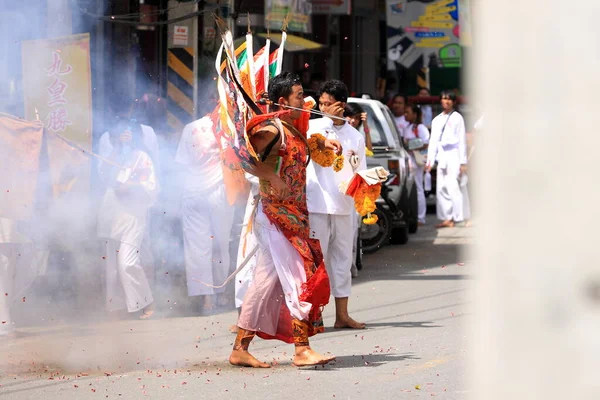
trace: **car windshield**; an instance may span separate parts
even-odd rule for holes
[[[372,105],[368,103],[361,103],[363,102],[357,104],[359,104],[367,114],[368,118],[368,123],[370,130],[370,134],[373,147],[387,147],[388,143],[381,122],[377,116],[376,112]],[[359,130],[364,136],[364,127],[362,124]]]

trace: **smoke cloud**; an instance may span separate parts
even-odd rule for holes
[[[132,41],[131,54],[126,54],[127,47],[112,41],[128,30],[135,36],[135,29],[110,24],[92,16],[109,12],[86,7],[85,1],[69,2],[72,15],[63,17],[70,21],[73,33],[91,32],[91,60],[93,123],[91,144],[64,141],[46,128],[37,155],[39,163],[32,213],[25,220],[0,209],[0,219],[22,234],[23,240],[16,240],[14,235],[0,235],[0,249],[3,255],[0,273],[1,286],[10,288],[5,295],[10,311],[10,325],[17,329],[17,338],[0,336],[0,372],[19,371],[23,362],[38,363],[64,370],[76,371],[115,367],[136,368],[139,360],[151,358],[156,365],[174,365],[186,355],[180,354],[165,341],[157,344],[140,343],[132,336],[127,336],[122,320],[130,321],[126,328],[158,330],[162,318],[199,315],[199,299],[187,296],[185,270],[181,202],[186,170],[174,162],[181,132],[168,126],[164,97],[151,97],[154,108],[144,108],[144,94],[160,94],[160,86],[135,64],[143,56],[139,45]],[[97,235],[98,214],[107,188],[99,173],[100,160],[88,153],[100,153],[102,134],[117,131],[117,116],[126,114],[124,93],[135,101],[129,117],[152,127],[157,135],[159,153],[150,154],[155,165],[160,189],[157,201],[148,214],[147,227],[148,234],[139,252],[151,287],[156,307],[155,321],[135,321],[137,314],[107,313],[106,282],[106,241]],[[24,42],[51,38],[62,12],[52,7],[52,0],[40,7],[39,1],[26,0],[10,3],[0,17],[0,58],[9,61],[0,63],[0,113],[26,119],[23,79],[24,62],[28,60],[27,54],[22,54]],[[211,111],[216,103],[215,83],[211,75],[199,82],[198,118]],[[244,204],[229,209],[235,218],[230,241],[231,265],[235,263],[237,244]],[[34,85],[44,92],[47,73],[44,66],[38,66],[39,76],[30,76]],[[76,118],[90,111],[71,103],[71,117]],[[47,115],[41,114],[39,123],[48,125]],[[233,305],[233,287],[226,289]],[[28,52],[48,51],[30,46]],[[6,171],[6,160],[0,160],[0,165]],[[208,61],[202,69],[210,70]],[[73,92],[82,88],[69,87]],[[3,193],[11,188],[0,188]]]

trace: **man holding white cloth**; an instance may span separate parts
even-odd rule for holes
[[[332,168],[324,168],[311,162],[307,168],[307,199],[311,237],[319,240],[330,280],[332,293],[335,298],[336,311],[335,329],[348,328],[363,329],[366,325],[352,319],[348,312],[348,300],[351,290],[351,271],[353,248],[357,223],[357,214],[355,210],[353,198],[340,192],[339,187],[340,183],[350,181],[356,172],[366,169],[365,142],[363,136],[343,119],[343,112],[348,96],[348,89],[342,81],[330,80],[321,84],[318,102],[321,111],[342,118],[338,119],[322,118],[309,121],[308,135],[319,133],[329,139],[338,140],[345,151],[343,167],[338,173]]]
[[[425,170],[429,172],[436,161],[438,162],[437,171],[437,182],[436,199],[437,217],[442,221],[436,228],[453,227],[455,223],[464,221],[463,208],[463,196],[459,183],[461,179],[466,179],[467,166],[466,133],[463,116],[455,110],[456,96],[454,92],[444,91],[441,95],[441,103],[443,112],[432,120],[432,129]]]

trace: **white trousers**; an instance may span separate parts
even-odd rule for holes
[[[440,168],[438,165],[437,171],[436,206],[438,219],[443,221],[448,220],[452,220],[455,222],[460,222],[464,220],[463,211],[463,195],[459,185],[460,163],[448,162],[445,168]]]
[[[217,286],[222,284],[228,276],[230,269],[230,251],[229,247],[234,215],[232,208],[228,206],[225,195],[224,184],[213,191],[202,196],[187,198],[182,199],[182,221],[184,244],[185,262],[188,296],[209,295],[224,292],[225,288],[214,289],[200,282]]]
[[[353,213],[353,222],[354,224],[352,229],[354,233],[353,242],[353,247],[351,263],[351,277],[358,277],[358,269],[356,264],[358,248],[357,243],[358,245],[358,240],[359,232],[358,228],[361,224],[362,218],[358,213]]]
[[[255,206],[254,193],[251,192],[247,203],[239,243],[237,257],[237,264],[236,268],[244,261],[252,250],[258,243],[254,230],[249,229],[249,226]],[[258,251],[250,259],[244,268],[236,275],[235,282],[235,304],[237,308],[241,307],[247,292],[252,283],[258,255]]]
[[[154,286],[155,276],[155,265],[153,251],[153,242],[150,237],[151,222],[153,217],[149,211],[146,221],[147,221],[145,228],[144,234],[140,248],[140,262],[150,285],[152,288]]]
[[[142,309],[154,301],[146,275],[140,263],[140,256],[138,247],[111,239],[107,239],[106,252],[106,298],[108,311],[112,311],[126,309],[130,312],[135,312]]]
[[[247,330],[264,332],[272,336],[276,334],[280,314],[281,302],[284,300],[292,318],[306,321],[313,305],[299,300],[303,284],[307,281],[302,258],[298,252],[276,226],[271,224],[259,205],[255,221],[255,232],[259,247],[253,281],[246,294],[238,323],[239,327]]]
[[[336,298],[342,298],[349,297],[351,292],[351,272],[355,224],[354,219],[354,214],[346,215],[337,215],[314,213],[309,213],[309,219],[310,233],[312,238],[318,239],[320,243],[330,281],[332,295]]]
[[[0,244],[0,335],[5,335],[14,331],[12,320],[10,314],[10,307],[11,301],[14,295],[13,291],[14,277],[14,269],[16,261],[16,253],[13,249],[13,245],[9,244]]]
[[[10,313],[11,304],[26,295],[27,290],[31,287],[37,276],[45,273],[47,267],[49,251],[37,249],[31,244],[27,243],[0,243],[0,335],[4,335],[12,332],[14,328]]]
[[[422,223],[426,223],[426,217],[427,207],[424,188],[424,166],[418,166],[418,164],[415,168],[415,181],[417,193],[418,207],[418,221]]]

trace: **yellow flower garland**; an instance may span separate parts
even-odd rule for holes
[[[312,134],[308,141],[309,148],[311,153],[311,159],[319,165],[323,167],[331,167],[334,163],[336,157],[334,153],[331,149],[327,149],[321,150],[318,143],[327,140],[323,135],[319,134]]]
[[[369,213],[362,221],[367,225],[371,225],[376,224],[378,220],[378,216],[374,214]]]
[[[379,196],[381,191],[381,184],[369,185],[365,182],[362,182],[354,195],[355,208],[360,215],[367,218],[363,218],[363,222],[366,224],[375,224],[378,219],[376,215],[370,214],[376,210],[376,200]]]
[[[344,165],[344,156],[342,155],[336,156],[333,162],[333,168],[335,172],[338,172],[342,170]]]

